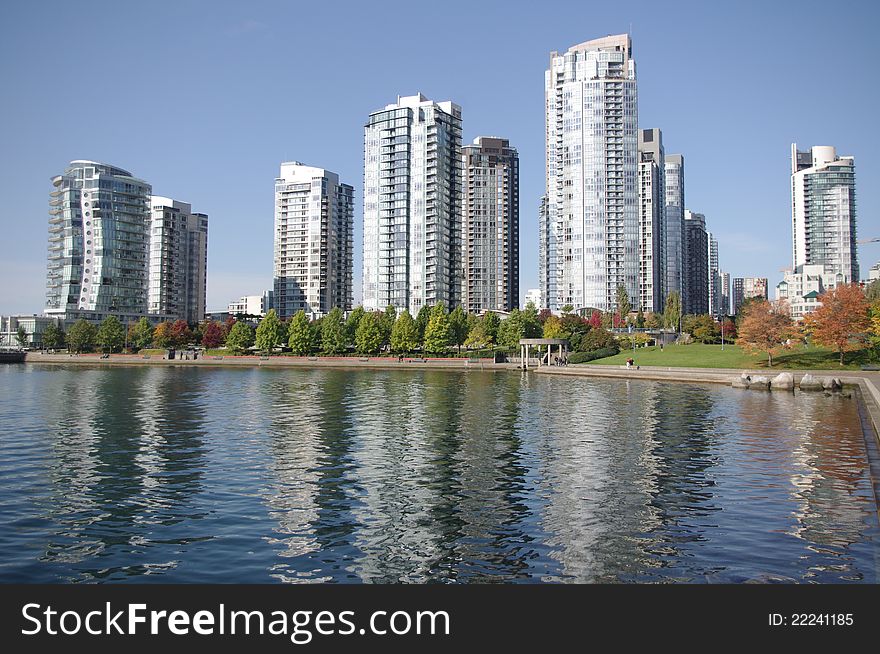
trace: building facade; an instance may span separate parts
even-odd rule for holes
[[[746,277],[747,278],[734,278],[732,286],[732,302],[731,311],[733,315],[738,315],[744,300],[750,298],[756,298],[760,300],[768,300],[768,282],[767,278]]]
[[[705,215],[685,210],[683,253],[684,258],[683,273],[683,313],[700,315],[709,313],[709,246]]]
[[[269,310],[274,308],[274,291],[268,290],[261,295],[243,296],[237,300],[233,301],[228,304],[226,313],[234,316],[241,315],[264,316]]]
[[[468,312],[477,313],[485,309],[509,311],[519,306],[519,161],[516,149],[510,147],[509,140],[492,137],[477,137],[473,144],[462,147],[463,209],[462,259],[464,271],[462,283],[462,305]]]
[[[788,305],[791,317],[796,320],[802,320],[804,316],[816,310],[822,303],[818,300],[822,294],[836,285],[836,275],[827,274],[827,268],[823,265],[811,265],[807,264],[800,267],[797,272],[793,271],[787,271],[783,279],[776,287],[776,299],[785,301]]]
[[[192,323],[203,321],[206,310],[208,215],[193,212],[190,204],[165,197],[153,195],[151,201],[148,308],[149,314],[160,314]]]
[[[53,178],[53,189],[50,195],[49,241],[46,315],[62,319],[102,320],[109,315],[115,315],[124,323],[138,319],[148,313],[148,266],[152,189],[150,184],[117,167],[95,161],[77,160],[71,162],[64,173]]]
[[[400,310],[407,309],[414,315],[424,306],[443,302],[450,308],[460,304],[463,273],[461,235],[462,198],[461,167],[461,107],[449,101],[436,103],[418,94],[399,98],[397,102],[371,114],[365,127],[364,146],[364,234],[363,257],[363,307],[368,310],[380,310],[390,305]]]
[[[683,297],[684,233],[685,188],[684,183],[684,157],[678,153],[665,156],[665,182],[666,256],[665,266],[666,274],[666,294],[676,292]]]
[[[664,310],[666,277],[665,270],[666,251],[665,224],[665,155],[662,142],[662,132],[658,129],[640,129],[639,134],[639,298],[637,307],[643,311],[660,313]]]
[[[711,232],[707,232],[708,252],[708,297],[709,313],[714,316],[719,317],[723,315],[722,303],[721,282],[719,266],[718,244],[717,240]]]
[[[721,294],[721,315],[732,315],[733,313],[731,306],[731,278],[729,273],[725,272],[720,272]]]
[[[340,182],[337,174],[324,169],[305,165],[296,161],[281,163],[279,176],[275,181],[274,294],[275,310],[283,320],[302,310],[312,318],[325,315],[336,307],[348,312],[352,306],[353,246],[353,187]]]
[[[541,291],[541,289],[528,289],[525,294],[525,299],[523,307],[527,306],[531,302],[536,308],[540,309],[545,308]]]
[[[545,73],[546,137],[546,210],[543,214],[542,245],[549,249],[541,257],[547,264],[546,303],[551,310],[571,303],[576,309],[591,307],[607,311],[613,309],[618,286],[624,286],[634,305],[639,295],[638,123],[636,69],[630,36],[616,35],[585,42],[571,47],[564,53],[551,52],[549,69]]]
[[[833,146],[815,146],[806,152],[798,151],[795,143],[791,147],[792,237],[792,252],[794,273],[806,265],[824,265],[827,279],[833,278],[836,284],[848,284],[860,280],[857,253],[855,180],[853,157],[838,157]]]

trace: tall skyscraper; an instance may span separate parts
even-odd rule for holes
[[[709,290],[708,286],[709,272],[709,246],[704,215],[685,210],[683,253],[683,313],[688,314],[704,314],[709,313]]]
[[[64,173],[53,178],[54,189],[50,196],[49,241],[46,314],[59,318],[100,320],[111,314],[118,316],[124,323],[147,314],[147,283],[151,185],[120,168],[95,161],[73,160]]]
[[[623,285],[635,305],[639,297],[638,119],[636,69],[629,35],[616,35],[585,42],[574,46],[564,53],[551,52],[549,69],[545,73],[546,131],[546,186],[547,206],[542,227],[543,244],[548,250],[541,256],[548,264],[546,287],[548,308],[556,309],[571,303],[576,309],[590,307],[608,311],[614,307],[617,287]]]
[[[204,319],[206,310],[206,284],[208,216],[202,213],[194,213],[190,204],[155,195],[151,199],[148,310],[150,314],[163,314],[170,318],[182,319],[194,324]]]
[[[814,146],[807,152],[798,151],[795,143],[791,145],[792,174],[791,179],[792,201],[793,267],[796,274],[803,265],[824,265],[827,274],[835,277],[837,283],[848,284],[860,280],[857,252],[854,158],[850,156],[838,157],[833,146]]]
[[[731,315],[734,313],[732,309],[731,296],[732,292],[731,285],[731,278],[728,272],[720,272],[721,288],[721,315]]]
[[[714,316],[719,316],[723,314],[721,303],[721,283],[719,267],[718,242],[710,231],[707,233],[708,251],[708,299],[709,313]]]
[[[666,294],[676,292],[683,297],[683,276],[684,254],[683,248],[684,236],[684,210],[685,206],[684,181],[684,157],[678,153],[665,156],[665,210],[666,228],[665,232],[666,240]]]
[[[639,221],[639,297],[638,308],[645,312],[662,312],[664,308],[666,275],[665,268],[666,253],[665,238],[665,156],[662,141],[662,132],[658,129],[640,129],[639,134],[639,204],[640,208]]]
[[[492,137],[477,137],[473,144],[462,147],[463,179],[463,259],[465,279],[462,284],[462,304],[468,312],[478,313],[483,310],[496,310],[509,311],[519,306],[519,163],[517,151],[511,147],[508,140]]]
[[[275,181],[274,297],[276,311],[283,320],[303,309],[310,316],[320,317],[337,307],[345,311],[352,307],[353,239],[353,187],[340,182],[337,174],[321,168],[311,167],[295,161],[281,163],[279,176]]]
[[[424,306],[444,302],[448,308],[461,302],[462,267],[461,258],[461,107],[449,101],[436,103],[418,94],[399,98],[397,102],[371,114],[365,127],[363,291],[363,307],[368,310],[380,310],[389,305],[416,313]]]
[[[542,308],[549,308],[549,298],[556,298],[556,248],[555,225],[549,221],[547,194],[541,196],[538,213],[539,237],[539,289],[542,300]]]
[[[732,293],[732,300],[731,313],[735,315],[739,313],[744,300],[750,298],[756,298],[760,300],[768,300],[768,282],[767,278],[761,278],[747,277],[745,278],[734,278],[732,284],[733,288]]]

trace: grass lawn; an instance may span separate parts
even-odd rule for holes
[[[662,352],[659,347],[637,348],[634,354],[632,350],[625,350],[614,356],[596,360],[578,365],[625,365],[627,359],[632,357],[636,365],[644,366],[708,368],[765,368],[767,364],[766,356],[749,354],[737,346],[725,344],[723,352],[720,345],[689,344],[664,346]],[[773,369],[805,369],[858,370],[862,364],[867,363],[867,352],[848,353],[846,360],[848,365],[840,367],[838,354],[824,348],[810,347],[786,351],[773,358]]]

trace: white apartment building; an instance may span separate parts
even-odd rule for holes
[[[817,309],[821,304],[818,298],[825,292],[836,285],[836,276],[828,274],[825,266],[808,264],[800,267],[798,271],[786,271],[783,281],[776,285],[776,298],[787,302],[793,319],[800,320],[807,314]]]
[[[833,276],[836,284],[848,284],[860,280],[857,256],[855,180],[853,157],[838,157],[833,146],[815,146],[806,152],[798,151],[796,143],[791,145],[792,172],[791,177],[793,270],[797,274],[804,265],[824,265],[826,276]]]
[[[302,310],[312,317],[326,316],[335,306],[345,311],[352,309],[353,237],[353,187],[340,182],[338,174],[294,161],[281,163],[279,176],[275,181],[274,292],[274,307],[281,318],[285,319]]]
[[[665,156],[660,129],[640,129],[638,138],[639,150],[639,301],[633,305],[645,312],[663,312],[665,299],[665,261],[666,257],[665,236]]]
[[[256,316],[264,316],[270,309],[274,308],[274,292],[269,290],[260,295],[242,296],[242,297],[229,303],[227,307],[227,313],[234,316],[242,314]]]
[[[685,229],[684,216],[685,208],[684,157],[679,154],[670,154],[665,157],[665,184],[666,200],[665,211],[666,227],[665,231],[666,243],[666,259],[665,263],[666,279],[666,294],[677,292],[682,300],[684,295],[685,277]]]
[[[420,94],[398,98],[397,102],[370,114],[364,133],[364,204],[363,305],[366,310],[380,310],[390,305],[400,310],[407,309],[414,315],[424,306],[444,302],[448,308],[461,303],[462,259],[461,108],[450,101],[434,102]]]
[[[536,289],[528,289],[525,294],[525,298],[524,307],[529,304],[529,302],[533,303],[536,308],[540,309],[545,308],[540,288]]]
[[[546,210],[542,212],[542,246],[555,251],[542,253],[541,260],[548,265],[543,288],[549,308],[556,309],[570,303],[577,309],[588,307],[609,310],[614,307],[617,287],[623,284],[634,304],[639,295],[638,119],[636,69],[629,35],[615,35],[581,43],[563,53],[551,52],[549,69],[545,73],[546,131]]]
[[[719,268],[718,242],[711,232],[707,232],[708,248],[708,289],[709,311],[710,315],[715,316],[720,316],[724,314],[722,306],[721,278]]]
[[[193,323],[203,320],[206,312],[208,215],[193,212],[190,204],[165,197],[153,195],[151,199],[151,217],[150,224],[148,310],[149,314],[159,314]]]

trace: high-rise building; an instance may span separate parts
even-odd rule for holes
[[[639,134],[639,295],[638,308],[645,312],[660,312],[664,311],[665,295],[665,262],[666,258],[665,235],[665,156],[663,147],[661,129],[640,129]]]
[[[53,190],[50,197],[49,241],[46,314],[58,318],[100,320],[109,315],[115,315],[124,323],[147,314],[148,266],[151,185],[120,168],[95,161],[73,160],[64,173],[53,178]]]
[[[767,278],[745,277],[747,278],[733,278],[733,284],[731,313],[735,315],[739,313],[741,307],[744,300],[751,298],[756,298],[760,300],[768,300],[768,282]]]
[[[699,315],[709,313],[709,290],[708,286],[709,272],[709,252],[708,237],[704,215],[685,210],[684,220],[683,263],[683,313],[688,314],[695,314]]]
[[[279,176],[275,181],[274,296],[275,308],[282,320],[302,310],[312,317],[321,317],[337,307],[345,311],[352,308],[353,239],[353,187],[340,182],[337,174],[324,169],[305,165],[296,161],[281,163]]]
[[[859,278],[857,252],[854,158],[850,156],[838,157],[833,146],[814,146],[807,152],[798,151],[795,143],[791,145],[792,173],[791,177],[792,205],[793,263],[795,274],[803,265],[824,265],[826,276],[832,276],[836,284],[857,282]]]
[[[508,140],[492,137],[477,137],[473,144],[462,147],[463,181],[463,253],[464,279],[462,283],[462,303],[467,312],[478,313],[484,310],[510,311],[519,306],[519,163],[517,151],[511,147]]]
[[[722,304],[721,281],[719,267],[718,242],[711,232],[707,232],[708,252],[708,297],[709,313],[715,317],[723,315]]]
[[[150,314],[159,314],[193,323],[203,321],[206,311],[206,284],[208,216],[202,213],[194,213],[190,204],[155,195],[151,199],[148,310]]]
[[[461,302],[462,265],[461,260],[461,107],[449,101],[436,103],[418,94],[399,98],[397,102],[371,114],[365,128],[364,155],[364,208],[363,307],[368,310],[381,310],[389,305],[416,313],[424,306],[444,302],[448,308]]]
[[[684,157],[678,153],[665,156],[665,178],[666,260],[665,264],[666,276],[666,294],[677,292],[682,298],[683,290],[683,276],[684,254],[683,250],[684,234],[684,212],[685,208],[684,187]]]
[[[630,36],[617,34],[572,46],[564,53],[551,52],[549,69],[545,73],[546,131],[546,210],[543,214],[542,245],[548,249],[541,257],[547,263],[546,304],[553,310],[570,303],[577,309],[591,307],[607,311],[613,309],[618,286],[624,286],[634,305],[639,299],[638,119],[636,69]]]
[[[722,316],[730,315],[733,313],[731,309],[731,278],[729,273],[725,272],[720,272],[719,274],[721,289],[721,302],[720,307]]]
[[[556,298],[556,280],[555,276],[556,264],[556,248],[555,225],[550,222],[548,215],[547,195],[541,195],[538,214],[539,238],[539,289],[544,308],[549,307],[549,298]]]

